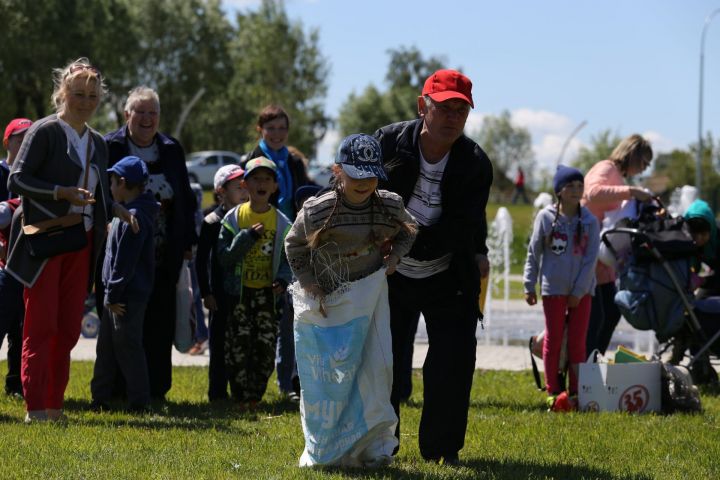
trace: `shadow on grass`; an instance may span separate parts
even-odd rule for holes
[[[103,425],[110,423],[117,426],[125,426],[150,429],[165,429],[210,430],[225,432],[237,432],[238,428],[229,424],[233,420],[258,421],[268,416],[275,416],[299,411],[297,404],[284,400],[260,403],[254,411],[243,411],[236,402],[229,400],[224,400],[210,403],[206,402],[167,401],[153,404],[151,412],[143,414],[131,413],[123,410],[121,403],[113,402],[110,410],[92,417],[88,416],[84,418],[83,422],[88,424]],[[65,400],[65,409],[69,412],[83,412],[88,413],[93,411],[90,400],[70,398]]]
[[[470,408],[483,410],[484,409],[505,409],[517,412],[547,411],[547,406],[541,401],[526,403],[521,403],[509,401],[504,401],[500,399],[495,399],[475,400],[471,399],[470,404]],[[418,399],[411,398],[401,404],[401,408],[405,407],[421,409],[423,408],[423,401]]]
[[[649,480],[653,477],[645,475],[614,475],[605,470],[581,466],[558,463],[541,465],[516,461],[479,460],[464,461],[458,466],[437,466],[439,470],[447,472],[437,475],[442,478],[465,479],[481,479],[485,478],[514,480],[522,478],[548,478],[579,479],[596,478],[626,480]],[[383,478],[400,479],[423,479],[432,478],[427,470],[420,472],[409,471],[400,467],[400,465],[392,465],[378,470],[340,468],[336,467],[320,467],[322,471],[329,473],[338,473],[350,478],[377,478],[380,474]]]
[[[516,412],[527,412],[538,411],[545,412],[548,408],[542,400],[538,400],[537,402],[525,403],[521,403],[498,399],[487,399],[483,400],[471,400],[469,407],[482,410],[487,409],[505,409]]]

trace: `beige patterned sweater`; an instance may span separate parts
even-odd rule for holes
[[[415,220],[406,210],[400,195],[384,190],[377,190],[379,198],[385,208],[380,207],[377,199],[369,199],[364,205],[352,205],[338,198],[336,191],[329,191],[317,197],[312,197],[305,202],[286,238],[286,253],[293,273],[303,287],[318,283],[327,294],[331,292],[344,282],[360,279],[378,270],[383,264],[383,258],[389,249],[401,259],[410,251],[415,235],[404,231],[397,222],[388,217],[388,213],[397,220],[417,226]],[[327,228],[321,234],[318,248],[313,250],[308,243],[308,236],[320,229],[334,210],[337,202],[337,208]]]

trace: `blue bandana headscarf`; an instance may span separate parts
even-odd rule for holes
[[[267,144],[264,139],[260,139],[259,145],[265,156],[275,162],[277,166],[277,179],[279,187],[279,193],[278,208],[292,220],[294,219],[293,196],[292,178],[289,167],[288,162],[289,153],[287,147],[283,146],[280,150],[273,150]]]

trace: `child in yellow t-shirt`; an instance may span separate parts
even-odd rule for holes
[[[227,320],[225,343],[225,360],[232,398],[241,403],[243,408],[253,408],[262,399],[268,380],[274,369],[275,347],[278,327],[276,307],[276,300],[286,287],[291,275],[284,251],[284,238],[292,223],[285,215],[270,204],[269,198],[277,189],[277,168],[274,162],[264,157],[258,157],[247,162],[243,182],[250,196],[250,201],[231,209],[223,220],[217,247],[219,262],[223,270],[223,286],[228,297],[229,313]]]

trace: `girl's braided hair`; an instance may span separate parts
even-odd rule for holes
[[[389,211],[379,195],[376,188],[371,197],[371,236],[370,240],[374,243],[379,244],[389,239],[384,238],[382,239],[378,238],[374,228],[374,213],[376,207],[389,221],[399,226],[404,231],[411,234],[415,233],[416,228],[414,224],[402,221]],[[339,178],[342,170],[339,165],[333,165],[333,171],[336,177],[333,188],[336,194],[332,211],[320,228],[308,236],[308,244],[312,250],[319,248],[320,235],[332,225],[332,221],[339,209],[343,194],[342,183]]]
[[[550,245],[552,242],[552,238],[557,226],[560,212],[560,199],[559,194],[557,201],[555,205],[556,209],[555,215],[552,222],[551,226],[551,230],[546,239],[546,245]],[[577,213],[578,221],[574,240],[574,244],[577,245],[580,243],[582,236],[583,231],[582,224],[582,209],[580,204],[578,203]]]

